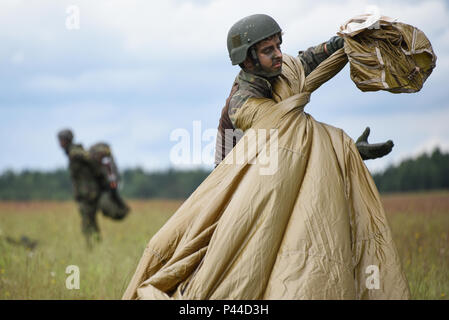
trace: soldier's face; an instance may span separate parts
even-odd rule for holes
[[[259,42],[256,46],[256,53],[258,57],[261,67],[265,72],[269,73],[276,74],[280,73],[282,66],[282,62],[281,41],[278,35],[277,35],[269,39]]]
[[[68,144],[66,140],[62,139],[59,139],[59,143],[61,147],[62,148],[64,149],[67,145]]]

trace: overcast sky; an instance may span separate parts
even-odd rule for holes
[[[392,153],[383,159],[367,161],[368,168],[374,171],[380,170],[391,164],[439,145],[443,150],[449,150],[449,95],[448,91],[449,59],[449,4],[445,1],[300,1],[296,0],[264,1],[221,0],[213,1],[145,1],[129,0],[87,1],[1,0],[0,8],[0,172],[6,169],[51,169],[67,166],[67,160],[57,144],[56,134],[59,129],[69,127],[75,131],[75,140],[87,146],[98,141],[106,141],[111,144],[120,168],[140,166],[149,170],[166,168],[174,165],[170,160],[170,151],[176,143],[169,136],[178,128],[193,134],[194,121],[201,121],[201,133],[216,129],[221,111],[239,68],[231,65],[226,48],[226,35],[232,24],[242,17],[256,13],[266,13],[276,19],[284,31],[282,51],[291,55],[327,40],[336,33],[340,25],[353,16],[377,7],[381,13],[417,27],[428,36],[438,57],[436,68],[419,93],[395,95],[387,92],[361,93],[350,79],[348,65],[334,78],[314,93],[306,109],[315,119],[342,128],[355,140],[367,125],[371,127],[370,143],[391,139],[396,143]],[[73,4],[79,9],[79,29],[70,29],[73,13]],[[203,141],[203,148],[216,140]]]

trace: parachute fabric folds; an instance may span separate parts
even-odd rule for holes
[[[399,22],[387,17],[372,20],[373,15],[361,15],[351,19],[340,28],[339,35],[345,37],[345,51],[349,58],[352,79],[361,91],[370,91],[385,90],[395,93],[413,93],[419,91],[436,65],[436,56],[429,40],[423,32],[417,28],[407,24]],[[372,29],[365,28],[368,24]],[[371,20],[371,24],[366,22]]]
[[[396,28],[412,34],[415,46],[408,47],[412,54],[403,53],[402,58],[419,66],[411,81],[391,80],[387,74],[398,76],[397,69],[385,63],[385,81],[388,87],[375,81],[369,82],[377,68],[368,68],[368,62],[354,63],[355,51],[351,38],[346,37],[344,49],[340,49],[322,63],[306,78],[300,61],[284,54],[282,75],[273,84],[273,99],[249,98],[236,115],[237,126],[245,131],[245,135],[227,156],[153,237],[148,244],[122,299],[409,299],[410,292],[377,189],[351,138],[340,129],[317,121],[304,111],[312,93],[341,70],[350,58],[351,77],[362,90],[387,90],[393,92],[411,92],[419,90],[434,66],[435,55],[424,50],[422,60],[418,57],[421,44],[425,43],[413,29],[396,24]],[[363,50],[372,50],[369,35],[378,35],[370,30],[366,41],[357,45]],[[378,46],[381,54],[390,48],[386,46]],[[390,45],[399,45],[403,42],[389,41]],[[365,28],[356,31],[359,36]]]

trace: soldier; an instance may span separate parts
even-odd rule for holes
[[[73,144],[73,134],[70,129],[60,130],[58,134],[59,143],[69,158],[69,168],[73,186],[75,199],[78,204],[81,215],[82,225],[82,231],[86,239],[88,247],[91,249],[94,243],[101,241],[100,233],[96,218],[97,209],[101,209],[104,215],[116,220],[122,219],[129,213],[129,208],[118,195],[117,190],[118,178],[117,169],[113,160],[109,147],[105,144],[98,144],[93,146],[88,152],[79,144]],[[98,150],[104,151],[103,153]]]
[[[65,129],[58,133],[59,144],[62,147],[69,159],[69,169],[72,182],[75,200],[78,204],[81,217],[82,231],[86,239],[88,247],[92,247],[94,242],[99,242],[101,239],[96,218],[97,204],[101,193],[100,184],[98,183],[96,175],[87,151],[85,151],[82,145],[73,143],[73,134],[71,130]]]
[[[223,109],[219,123],[215,151],[215,162],[216,166],[220,163],[242,137],[244,133],[235,125],[235,115],[238,109],[242,107],[249,98],[272,98],[272,82],[282,74],[282,54],[281,50],[282,36],[282,30],[275,20],[268,15],[256,14],[241,19],[232,26],[227,36],[227,46],[232,65],[239,65],[241,69],[234,82],[229,96]],[[327,41],[304,51],[299,51],[298,58],[301,62],[306,76],[312,72],[317,66],[344,45],[344,39],[335,35]],[[370,130],[368,126],[356,142],[357,148],[363,160],[379,158],[391,152],[393,145],[391,139],[383,143],[369,144],[367,140]]]

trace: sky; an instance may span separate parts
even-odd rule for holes
[[[427,35],[438,58],[436,67],[420,92],[412,94],[394,94],[386,92],[362,93],[350,79],[348,65],[336,76],[315,92],[305,110],[317,120],[341,128],[356,141],[367,125],[371,128],[370,143],[393,140],[395,145],[392,152],[384,158],[364,162],[373,173],[438,146],[449,152],[449,95],[447,82],[449,73],[449,3],[445,1],[371,1],[357,0],[329,1],[268,0],[246,1],[241,0],[185,1],[101,0],[91,1],[1,0],[0,8],[0,172],[9,169],[17,171],[28,169],[50,170],[67,167],[67,160],[56,140],[58,130],[68,127],[74,131],[76,141],[87,147],[101,140],[110,144],[120,169],[140,166],[149,171],[181,166],[172,157],[178,132],[186,133],[193,149],[199,132],[203,139],[199,146],[205,155],[198,162],[192,149],[191,157],[181,167],[197,167],[212,168],[214,137],[221,111],[240,67],[231,65],[226,46],[227,31],[236,21],[249,14],[264,13],[273,17],[284,31],[282,51],[291,55],[323,42],[336,34],[340,25],[355,15],[374,10],[419,28]]]

